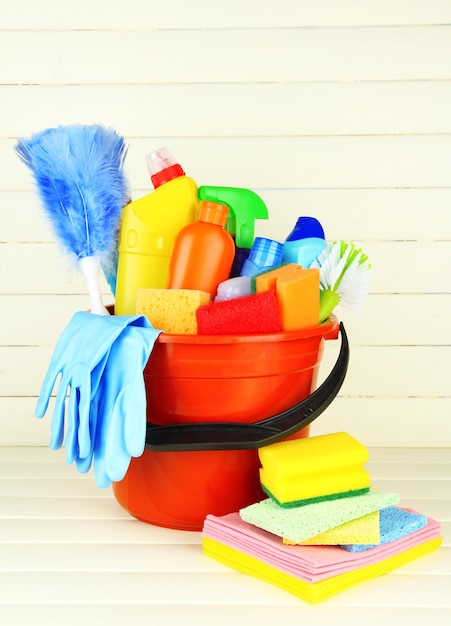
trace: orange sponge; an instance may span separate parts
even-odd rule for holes
[[[297,330],[306,327],[319,324],[320,288],[320,269],[310,268],[303,269],[299,264],[285,264],[264,273],[255,276],[255,289],[258,294],[272,289],[276,290],[282,329],[287,331]]]
[[[275,291],[270,291],[243,296],[229,300],[212,302],[199,307],[196,312],[197,325],[199,334],[208,335],[240,335],[272,333],[281,331],[281,326],[277,298]]]

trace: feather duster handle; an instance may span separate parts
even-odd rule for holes
[[[356,248],[354,244],[343,242],[334,242],[329,244],[312,264],[311,267],[319,268],[320,272],[320,323],[325,320],[339,303],[356,313],[361,313],[368,292],[371,275],[371,266],[367,255],[360,249]]]
[[[84,256],[79,261],[79,266],[87,284],[91,304],[91,308],[90,312],[99,315],[108,315],[110,314],[103,303],[99,280],[99,275],[101,267],[100,257],[96,256]]]
[[[19,157],[33,173],[42,205],[56,236],[66,253],[77,262],[88,257],[94,257],[98,261],[82,264],[81,268],[84,274],[91,277],[88,284],[93,301],[91,309],[100,312],[97,303],[101,289],[94,285],[94,272],[98,283],[98,266],[111,267],[116,252],[120,220],[123,208],[129,198],[123,167],[126,151],[124,139],[113,130],[96,125],[70,125],[46,129],[27,139],[20,139],[15,148]]]

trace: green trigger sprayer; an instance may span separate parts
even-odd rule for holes
[[[198,190],[198,195],[200,200],[208,200],[229,206],[229,218],[226,227],[227,231],[231,234],[235,241],[236,249],[235,259],[231,274],[231,276],[239,275],[241,267],[245,260],[248,256],[254,240],[254,223],[256,219],[268,219],[268,210],[264,202],[259,195],[251,190],[243,188],[220,186],[201,186]]]

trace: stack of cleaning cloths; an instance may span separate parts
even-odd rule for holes
[[[441,529],[438,522],[414,511],[395,506],[399,501],[398,493],[381,493],[371,488],[369,475],[363,467],[368,457],[367,449],[347,433],[335,433],[316,437],[281,442],[259,449],[261,465],[260,478],[263,489],[270,497],[223,517],[208,515],[203,526],[203,547],[205,554],[239,571],[265,580],[282,588],[311,603],[318,603],[352,586],[390,571],[438,548],[441,543]]]

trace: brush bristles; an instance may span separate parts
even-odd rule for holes
[[[320,289],[324,291],[328,290],[336,293],[339,298],[339,303],[356,313],[361,313],[368,292],[371,275],[371,267],[367,257],[361,249],[357,249],[352,243],[338,242],[328,243],[328,245],[311,266],[320,268]]]

